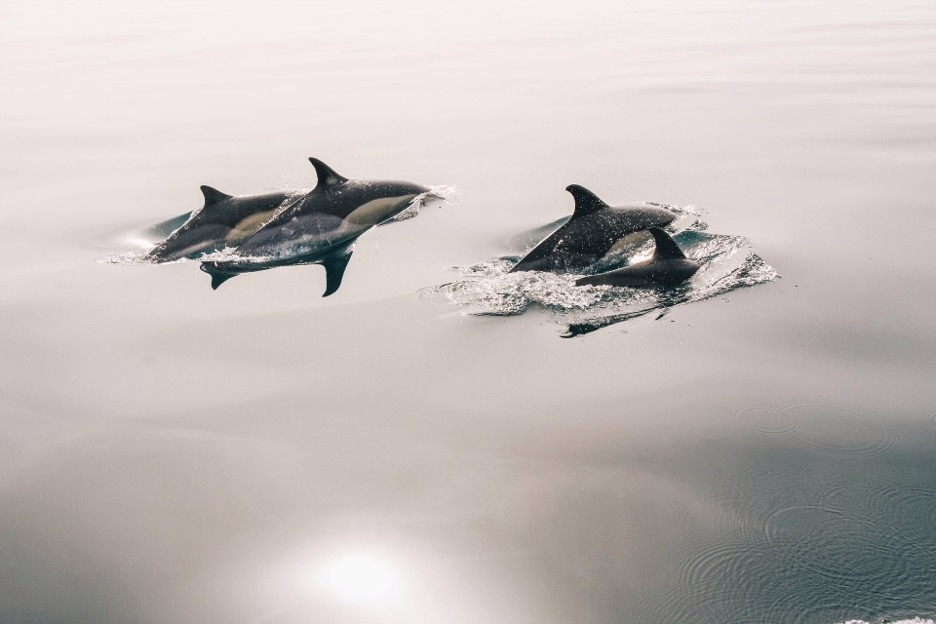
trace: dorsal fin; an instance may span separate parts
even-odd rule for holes
[[[653,236],[655,240],[656,248],[654,255],[654,260],[671,259],[686,259],[685,255],[671,236],[667,232],[660,228],[650,226],[649,231]]]
[[[566,187],[567,191],[572,194],[575,202],[575,206],[573,216],[577,216],[589,214],[601,209],[609,207],[608,205],[591,191],[580,185],[573,184]]]
[[[203,184],[200,188],[205,198],[205,206],[207,206],[224,201],[232,197],[232,196],[222,192],[212,187]]]
[[[316,188],[325,188],[346,182],[348,179],[334,171],[334,170],[322,161],[310,156],[309,160],[315,169],[317,174],[318,182]]]

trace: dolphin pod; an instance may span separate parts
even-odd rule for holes
[[[183,258],[196,259],[219,251],[230,250],[224,259],[204,259],[200,268],[211,276],[213,290],[235,276],[282,266],[320,264],[326,269],[326,289],[323,296],[331,295],[339,288],[356,240],[372,227],[389,221],[415,202],[430,195],[430,188],[412,182],[389,180],[358,180],[345,178],[319,159],[309,158],[317,174],[317,185],[308,193],[271,192],[257,195],[231,196],[207,186],[201,187],[205,200],[203,208],[193,213],[188,220],[149,253],[149,258],[157,262],[166,262]]]
[[[433,195],[429,187],[400,180],[360,180],[345,178],[319,159],[309,158],[317,174],[317,185],[308,193],[276,191],[253,195],[233,196],[203,185],[204,206],[189,215],[183,215],[165,223],[185,221],[145,256],[156,263],[185,259],[202,259],[201,269],[210,275],[213,290],[235,276],[283,266],[321,264],[326,270],[326,297],[338,290],[357,239],[369,229],[393,219],[406,208]],[[605,285],[637,288],[672,287],[690,278],[699,268],[699,263],[687,258],[672,238],[662,228],[675,220],[677,214],[653,203],[635,203],[611,206],[580,184],[565,187],[574,199],[574,210],[568,221],[543,239],[511,268],[509,273],[527,271],[579,273],[594,265],[625,237],[648,230],[656,242],[656,251],[650,260],[608,272],[577,279],[576,285]]]
[[[318,177],[318,183],[311,192],[287,203],[237,247],[234,260],[202,262],[201,269],[212,276],[212,288],[217,289],[222,283],[242,273],[255,272],[282,266],[309,264],[322,264],[326,270],[326,290],[323,296],[329,296],[338,289],[351,256],[354,242],[368,230],[395,217],[421,196],[426,197],[431,191],[428,187],[406,181],[352,180],[338,174],[321,160],[310,158]]]

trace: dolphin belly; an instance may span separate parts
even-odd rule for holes
[[[376,225],[381,223],[405,210],[418,195],[414,193],[395,197],[383,197],[370,200],[351,211],[345,219],[349,224],[362,225]]]
[[[274,214],[276,210],[268,210],[270,211],[259,212],[248,216],[237,223],[233,227],[227,234],[224,239],[227,244],[236,245],[247,239],[258,231],[262,225],[268,221]]]

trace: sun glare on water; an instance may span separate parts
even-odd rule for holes
[[[400,568],[388,559],[368,553],[349,553],[324,561],[313,573],[313,581],[315,588],[350,604],[387,603],[397,601],[405,589],[404,576]]]

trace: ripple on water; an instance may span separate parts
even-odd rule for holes
[[[868,610],[858,608],[861,601],[868,599],[883,606],[896,608],[927,592],[927,576],[907,537],[886,527],[841,511],[812,506],[779,509],[767,518],[760,543],[732,539],[730,534],[682,547],[695,552],[673,552],[680,560],[674,589],[660,604],[659,613],[669,621],[821,622]]]
[[[883,504],[880,513],[895,523],[908,524],[933,531],[936,527],[936,483],[929,486],[888,486],[882,489],[879,498]]]
[[[763,597],[770,581],[767,570],[759,563],[761,552],[748,544],[719,540],[705,542],[700,549],[698,543],[693,554],[684,560],[678,568],[676,586],[679,590],[670,593],[664,607],[667,621],[721,621],[727,613],[731,615],[731,621],[743,621],[751,615],[750,610],[763,603]]]
[[[831,508],[844,509],[864,515],[895,530],[915,536],[914,544],[919,551],[931,553],[936,561],[936,484],[930,485],[896,482],[891,475],[879,475],[869,471],[857,475],[854,481],[835,485],[822,494],[818,503]]]
[[[651,609],[660,621],[817,623],[839,621],[850,615],[906,611],[927,613],[933,606],[936,589],[936,549],[933,544],[935,493],[925,486],[905,487],[890,482],[888,474],[876,479],[869,472],[870,484],[859,475],[856,482],[836,484],[821,497],[825,504],[776,507],[777,494],[764,491],[705,497],[703,515],[696,509],[674,507],[673,513],[694,517],[681,521],[680,535],[699,535],[697,525],[704,526],[705,537],[687,538],[674,544],[663,556],[675,574],[665,598]],[[914,533],[909,516],[930,524]],[[869,501],[855,506],[864,497]]]
[[[790,436],[799,432],[802,424],[796,420],[785,409],[785,404],[765,407],[746,407],[734,411],[733,416],[738,419],[743,426],[756,433],[771,436]]]
[[[794,402],[770,407],[750,407],[737,410],[734,414],[744,427],[759,434],[784,438],[800,446],[813,450],[828,452],[854,454],[884,454],[892,451],[897,447],[899,440],[893,427],[887,426],[883,420],[856,409],[831,403],[817,402]]]
[[[779,510],[770,515],[764,525],[764,537],[772,552],[774,561],[787,569],[812,579],[827,592],[840,597],[878,595],[902,588],[919,579],[915,544],[900,531],[895,531],[887,524],[840,510],[816,506],[798,506]]]

